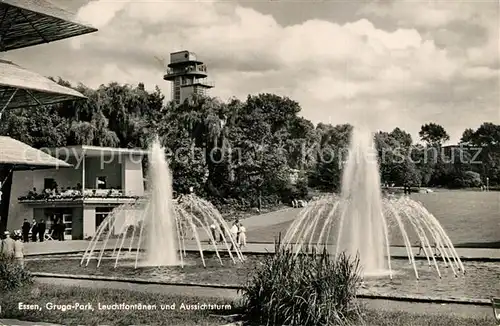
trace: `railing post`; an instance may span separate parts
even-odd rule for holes
[[[84,197],[85,189],[85,153],[83,153],[82,158],[82,191],[82,197]]]

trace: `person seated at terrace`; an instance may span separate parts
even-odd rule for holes
[[[121,191],[113,188],[108,192],[108,196],[113,197],[117,197],[122,195]]]
[[[73,188],[67,187],[65,191],[61,193],[61,196],[64,197],[73,197],[78,196],[78,192]]]
[[[28,192],[28,197],[36,197],[38,194],[36,188],[34,188]]]

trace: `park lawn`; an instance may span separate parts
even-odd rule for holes
[[[411,194],[411,198],[422,203],[427,210],[436,217],[456,247],[479,248],[500,248],[500,239],[498,235],[498,213],[500,209],[500,192],[495,191],[487,192],[460,190],[439,190],[433,193],[417,193]],[[247,237],[247,242],[264,243],[272,243],[278,234],[285,235],[293,220],[288,221],[248,230]],[[391,240],[391,245],[396,246],[405,245],[397,230]],[[299,215],[299,211],[291,210],[289,214]],[[411,239],[413,244],[417,239]]]
[[[0,298],[0,305],[2,309],[2,318],[39,322],[46,322],[67,325],[169,325],[185,326],[198,325],[210,326],[227,324],[224,318],[212,315],[219,315],[241,313],[241,305],[232,301],[219,298],[208,299],[189,296],[177,296],[162,294],[143,293],[138,291],[109,289],[97,289],[38,284],[3,294]],[[493,324],[492,318],[480,317],[464,317],[446,314],[440,314],[434,313],[426,315],[394,311],[382,311],[364,310],[364,319],[365,325],[376,326],[426,326],[430,325],[451,326],[483,326]],[[123,310],[68,311],[63,312],[44,310],[22,311],[17,308],[20,300],[28,304],[36,304],[42,307],[47,303],[61,304],[90,303],[95,307],[100,303],[132,303],[155,304],[164,303],[169,304],[176,303],[193,304],[202,303],[224,305],[230,305],[232,309],[215,311],[205,310],[155,310],[151,311]]]
[[[479,326],[494,325],[494,321],[493,318],[480,316],[472,317],[467,317],[455,315],[443,314],[426,314],[391,311],[377,311],[369,310],[365,312],[364,320],[368,326]]]

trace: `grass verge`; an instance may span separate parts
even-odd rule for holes
[[[41,284],[36,284],[5,293],[0,298],[0,305],[2,309],[2,318],[38,322],[46,322],[64,325],[154,325],[207,326],[220,325],[225,323],[223,318],[211,315],[225,315],[234,313],[238,311],[233,302],[219,298],[202,298],[191,296],[180,297],[180,296],[112,289],[97,289],[78,287],[56,286]],[[109,310],[98,309],[104,305],[121,304],[135,305],[133,304],[156,305],[156,309],[152,310],[125,309]],[[90,304],[94,310],[69,309],[62,311],[62,306],[69,305],[75,305],[77,302],[83,306]],[[28,310],[20,309],[20,303],[28,305],[37,305]],[[168,309],[162,310],[162,305],[169,305]],[[210,310],[208,305],[217,305]],[[56,308],[51,310],[48,304]],[[174,303],[175,309],[171,308]]]
[[[144,293],[130,290],[100,289],[48,285],[36,284],[5,293],[0,298],[0,305],[2,309],[2,318],[9,319],[17,319],[36,322],[46,322],[67,325],[145,325],[210,326],[221,325],[227,323],[223,318],[211,316],[213,314],[220,315],[240,313],[239,304],[231,301],[219,298],[208,299],[189,296],[177,296],[161,294]],[[364,325],[360,322],[359,326],[426,326],[430,325],[451,326],[478,326],[493,325],[493,318],[478,316],[465,317],[438,312],[440,305],[436,305],[436,311],[425,314],[409,313],[401,311],[376,311],[368,307],[363,309]],[[130,303],[157,304],[158,310],[96,310],[98,303],[105,304],[118,303]],[[45,309],[47,302],[58,305],[78,303],[84,304],[89,303],[94,306],[94,311],[71,310],[67,311],[57,311]],[[232,309],[208,310],[180,310],[181,302],[185,305],[203,303],[216,305],[230,305]],[[21,301],[27,304],[35,304],[40,306],[43,310],[19,310],[19,305]],[[159,304],[172,304],[176,304],[177,310],[160,310]]]
[[[433,313],[435,314],[424,314],[393,311],[379,311],[367,310],[364,317],[365,323],[366,326],[427,326],[431,325],[440,326],[479,326],[494,325],[494,319],[483,316],[471,316],[469,317],[456,315]]]

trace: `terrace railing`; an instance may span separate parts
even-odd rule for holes
[[[49,193],[33,194],[27,194],[29,195],[19,197],[18,200],[22,202],[27,201],[58,201],[77,200],[81,200],[85,198],[112,198],[133,199],[144,197],[125,193],[121,190],[111,189],[85,189],[83,193],[80,191],[72,191],[64,192],[56,194]]]

